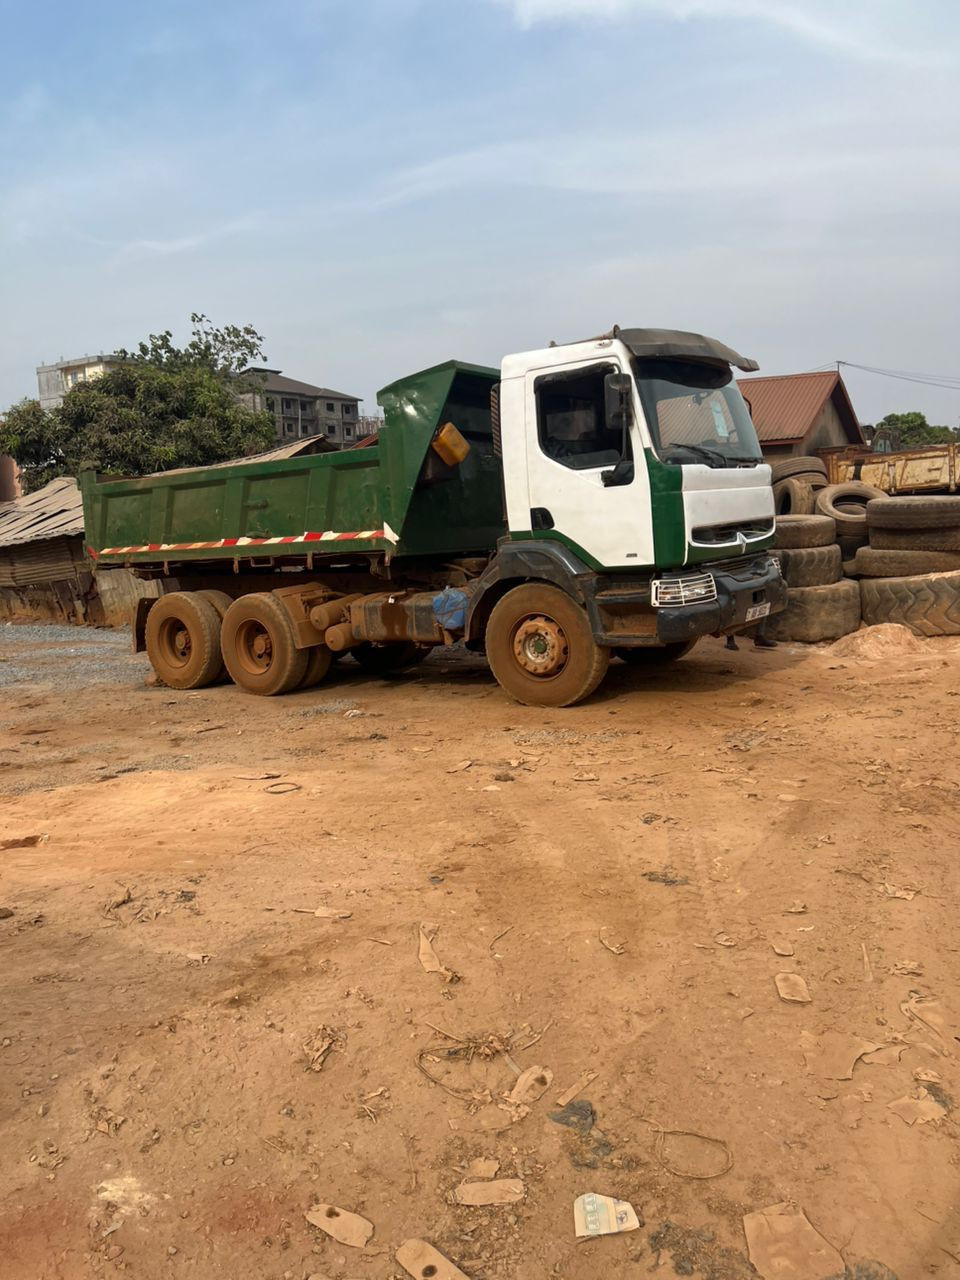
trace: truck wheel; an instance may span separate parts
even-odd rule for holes
[[[224,662],[233,681],[247,692],[268,696],[284,693],[298,686],[304,678],[308,666],[309,650],[296,648],[292,623],[282,604],[270,592],[246,594],[233,602],[225,615],[221,630],[221,646]]]
[[[486,630],[486,651],[489,664],[499,684],[516,700],[527,705],[561,707],[572,705],[586,698],[598,687],[608,669],[610,650],[595,643],[585,611],[563,591],[551,585],[532,583],[513,588],[494,606]]]
[[[233,598],[223,591],[212,589],[204,589],[195,593],[210,603],[216,612],[221,624],[228,608],[233,602]],[[223,662],[214,683],[221,683],[229,681],[230,677],[225,665]]]
[[[327,675],[332,664],[333,652],[325,645],[317,645],[307,650],[308,656],[306,671],[297,688],[306,689],[319,684]]]
[[[430,650],[411,642],[399,642],[394,644],[380,645],[364,643],[354,647],[350,652],[358,664],[367,672],[374,675],[385,675],[404,671],[416,665],[425,659]]]
[[[147,654],[156,673],[166,686],[177,689],[193,689],[211,685],[217,678],[222,666],[219,636],[220,623],[216,609],[197,592],[175,592],[160,597],[147,616],[145,638]]]
[[[629,648],[615,648],[613,654],[629,665],[636,667],[652,668],[666,665],[681,659],[695,647],[697,640],[685,642],[676,642],[664,645]]]

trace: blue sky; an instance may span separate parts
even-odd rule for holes
[[[82,7],[0,0],[6,49],[0,99],[0,406],[34,392],[36,363],[118,346],[168,326],[184,337],[192,309],[220,322],[251,322],[266,335],[268,361],[293,376],[361,395],[372,411],[376,389],[401,374],[451,356],[495,364],[501,355],[626,324],[705,330],[757,359],[767,374],[805,370],[836,358],[895,369],[960,376],[960,6],[949,0],[296,0],[132,4],[94,0]],[[960,423],[960,393],[853,373],[847,379],[862,420],[919,407],[934,421]]]

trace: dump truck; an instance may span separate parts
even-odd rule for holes
[[[294,458],[246,461],[125,479],[82,473],[86,547],[98,573],[117,565],[165,583],[160,597],[141,601],[134,624],[134,648],[146,651],[159,679],[175,689],[191,689],[230,679],[250,694],[273,695],[313,686],[326,677],[335,658],[348,652],[366,670],[380,675],[410,667],[434,648],[458,643],[485,654],[496,680],[516,701],[559,708],[585,700],[601,683],[612,657],[654,668],[684,656],[701,636],[741,632],[786,606],[786,589],[771,549],[775,530],[771,477],[732,370],[759,367],[718,341],[691,332],[615,328],[597,337],[504,357],[500,370],[452,360],[395,381],[378,393],[384,425],[364,446]]]

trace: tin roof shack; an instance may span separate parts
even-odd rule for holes
[[[800,455],[808,456],[826,449],[865,444],[863,434],[844,382],[836,370],[824,372],[738,379],[738,385],[749,406],[764,457],[771,460]]]
[[[62,476],[27,496],[0,504],[0,619],[29,619],[99,625],[123,625],[132,620],[139,599],[178,589],[176,580],[141,580],[125,567],[94,567],[84,551],[84,521],[81,495],[76,479]],[[307,454],[336,451],[336,447],[320,436],[286,444],[249,458],[228,460],[212,467],[229,467],[240,461],[280,460]]]
[[[159,584],[138,581],[128,570],[109,570],[94,577],[83,547],[83,523],[82,502],[76,480],[65,476],[24,497],[0,504],[0,618],[41,620],[85,624],[121,624],[129,621],[139,597],[159,595]]]

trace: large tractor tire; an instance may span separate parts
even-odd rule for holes
[[[664,645],[623,648],[617,648],[613,650],[614,655],[632,667],[655,669],[668,665],[685,657],[697,645],[697,640],[683,642],[676,642]]]
[[[953,529],[960,527],[960,496],[943,495],[939,496],[926,496],[885,497],[876,499],[867,506],[867,523],[872,528],[919,530],[948,528]]]
[[[912,530],[870,526],[869,531],[869,541],[872,548],[883,550],[948,552],[953,551],[960,551],[960,527],[949,527]]]
[[[863,619],[867,624],[896,623],[907,626],[917,635],[925,636],[960,635],[960,571],[915,576],[874,579],[863,579],[860,583]]]
[[[809,643],[837,639],[859,628],[861,614],[860,589],[857,582],[846,579],[831,584],[789,590],[787,608],[782,612],[771,617],[767,625],[766,636],[771,639]]]
[[[310,650],[296,648],[293,626],[289,616],[280,601],[271,593],[249,593],[234,601],[225,615],[221,630],[221,646],[224,662],[233,681],[246,692],[267,696],[285,693],[301,684],[307,672]]]
[[[780,563],[782,575],[789,588],[800,588],[827,585],[838,581],[842,575],[842,558],[840,546],[829,546],[780,550],[775,553]]]
[[[197,592],[174,592],[160,597],[148,612],[145,630],[146,651],[156,674],[167,687],[181,690],[205,687],[215,682],[220,674],[222,665],[219,634],[220,620],[212,604]]]
[[[856,573],[861,576],[874,578],[895,577],[909,577],[960,570],[960,552],[941,552],[898,550],[882,550],[871,547],[862,547],[857,550],[854,561]]]
[[[776,521],[775,544],[776,549],[793,549],[826,546],[836,542],[836,525],[834,519],[819,515],[788,515],[778,517]]]
[[[825,482],[827,474],[827,468],[822,460],[813,456],[798,456],[776,461],[771,464],[772,479],[774,483],[800,476],[807,480],[814,476],[820,476]]]
[[[570,706],[588,697],[598,686],[607,672],[611,650],[596,643],[585,611],[561,589],[545,583],[530,583],[510,589],[494,606],[486,630],[486,651],[489,664],[498,682],[512,698],[527,705],[558,707]]]

